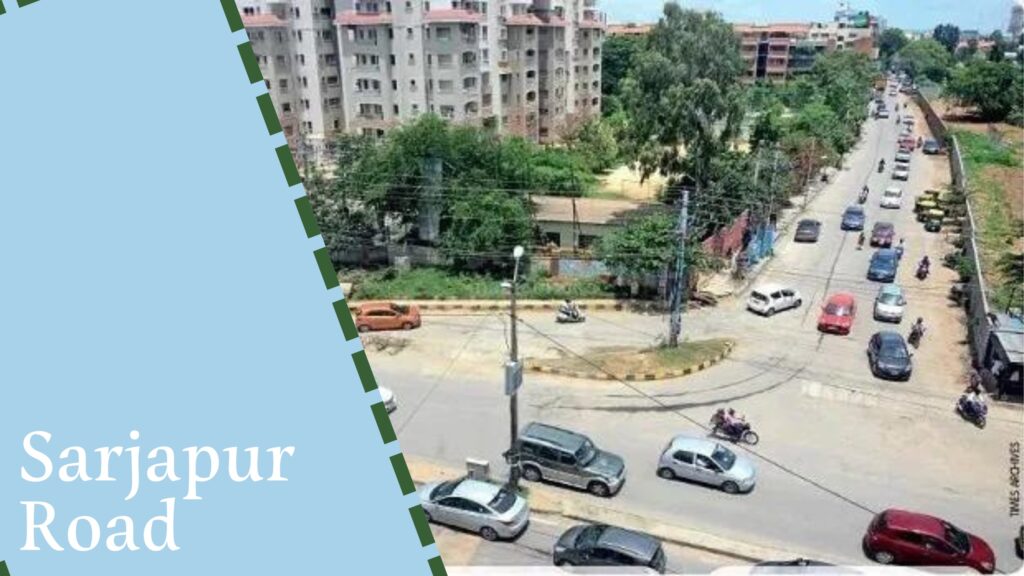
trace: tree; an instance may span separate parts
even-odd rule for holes
[[[697,184],[698,192],[708,184],[708,164],[737,135],[743,116],[743,90],[740,80],[744,67],[736,37],[731,26],[717,14],[682,9],[678,4],[671,2],[665,5],[662,18],[650,33],[645,49],[635,59],[635,65],[623,85],[623,101],[632,114],[627,130],[627,140],[645,178],[656,171],[668,176],[688,175]],[[685,148],[685,156],[681,152],[680,145]]]
[[[633,219],[623,227],[603,237],[597,245],[597,255],[609,269],[619,275],[635,281],[651,275],[663,272],[674,258],[678,240],[675,219],[666,213],[658,213]]]
[[[958,61],[967,61],[975,58],[978,52],[978,41],[972,38],[968,41],[966,46],[957,50],[955,56]]]
[[[453,268],[460,270],[477,270],[483,268],[501,267],[508,264],[508,256],[516,245],[530,246],[533,228],[530,208],[520,195],[513,192],[491,190],[484,188],[469,187],[460,190],[451,201],[442,219],[442,236],[441,249]]]
[[[925,39],[910,42],[894,56],[894,64],[897,69],[907,72],[914,79],[926,78],[935,82],[943,82],[948,75],[953,63],[952,57],[943,45],[932,39]]]
[[[757,118],[753,126],[749,140],[751,148],[756,150],[765,147],[771,146],[778,142],[782,138],[784,128],[781,119],[784,109],[781,104],[777,103],[762,111]]]
[[[580,126],[566,141],[569,149],[575,152],[587,169],[592,172],[600,172],[612,168],[617,162],[619,155],[619,150],[615,131],[612,124],[600,118],[591,118]]]
[[[935,27],[932,35],[933,39],[942,45],[946,49],[949,54],[955,53],[960,40],[960,29],[956,26],[952,24],[942,24]]]
[[[908,39],[902,30],[897,28],[888,28],[879,36],[879,56],[884,65],[888,65],[890,59],[904,47],[908,43]]]
[[[606,97],[610,95],[619,95],[622,81],[627,75],[632,66],[635,55],[642,49],[644,40],[643,36],[625,35],[607,37],[602,46],[601,69],[602,95]]]
[[[975,107],[983,120],[994,122],[1005,120],[1015,109],[1019,109],[1024,101],[1024,78],[1015,64],[1008,62],[993,62],[982,60],[976,60],[954,71],[945,88],[945,95],[954,99],[959,105]]]
[[[1000,30],[995,30],[990,36],[989,38],[993,43],[987,55],[988,60],[992,62],[1002,62],[1005,58],[1005,54],[1007,51],[1007,45]]]

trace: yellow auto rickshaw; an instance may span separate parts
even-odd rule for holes
[[[916,200],[914,211],[918,216],[918,221],[924,221],[925,219],[924,215],[932,210],[938,209],[938,205],[935,201],[921,197]]]
[[[924,229],[929,232],[937,232],[941,231],[943,220],[943,212],[940,210],[933,210],[928,213],[928,218],[924,225]]]

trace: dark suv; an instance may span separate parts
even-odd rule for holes
[[[661,574],[666,572],[666,558],[661,542],[647,534],[607,525],[593,524],[572,527],[561,536],[554,547],[553,558],[555,566],[600,566],[617,567],[630,566],[651,568]]]
[[[598,496],[610,496],[618,492],[625,480],[625,466],[622,457],[598,449],[588,437],[571,431],[539,423],[530,423],[520,434],[518,442],[519,465],[524,478],[530,481],[545,480],[585,489]]]

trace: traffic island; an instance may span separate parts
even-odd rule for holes
[[[719,338],[681,342],[677,347],[660,346],[655,348],[602,350],[576,355],[567,354],[561,358],[525,359],[524,366],[528,371],[592,380],[648,381],[678,378],[709,368],[727,358],[736,345],[732,339]]]

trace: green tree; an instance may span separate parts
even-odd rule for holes
[[[776,103],[761,112],[755,121],[749,139],[750,145],[752,149],[758,149],[776,144],[781,139],[784,129],[783,123],[781,118],[784,112],[784,108],[780,103]]]
[[[994,62],[1002,62],[1005,58],[1005,54],[1007,51],[1007,44],[1000,30],[995,30],[990,36],[989,38],[993,43],[987,57],[988,60]]]
[[[956,59],[961,62],[968,61],[975,58],[978,52],[978,41],[972,38],[968,41],[966,46],[957,50],[955,54]]]
[[[907,72],[911,77],[916,79],[927,78],[932,81],[939,83],[943,82],[948,75],[953,64],[952,57],[943,45],[932,39],[924,39],[911,42],[898,52],[894,59],[894,65],[897,69]]]
[[[902,30],[897,28],[887,28],[879,37],[879,56],[881,60],[885,65],[889,64],[891,58],[903,48],[908,43],[908,39]]]
[[[956,26],[952,24],[940,24],[933,30],[932,38],[944,47],[949,54],[953,54],[956,50],[960,40],[960,29]]]
[[[744,67],[740,54],[738,41],[731,26],[717,14],[682,9],[678,4],[671,2],[665,5],[662,18],[650,33],[646,47],[635,59],[635,65],[623,86],[623,101],[632,114],[627,131],[627,139],[645,178],[656,171],[669,176],[689,175],[696,183],[699,190],[707,186],[710,163],[737,134],[743,115],[743,90],[740,80]]]
[[[642,49],[644,40],[643,36],[630,35],[608,36],[602,45],[601,68],[602,96],[619,95],[622,80],[626,77],[633,64],[633,58]]]
[[[651,275],[663,272],[674,259],[678,236],[675,219],[665,212],[636,218],[630,221],[623,227],[603,237],[597,245],[597,256],[616,274],[635,281]]]
[[[451,200],[442,219],[442,236],[441,249],[453,268],[460,270],[472,270],[500,268],[508,265],[511,252],[516,245],[531,246],[533,225],[530,208],[519,193],[468,187],[457,191]]]
[[[945,95],[954,99],[959,105],[975,107],[983,120],[994,122],[1005,120],[1015,109],[1019,109],[1024,101],[1024,76],[1015,64],[1008,62],[993,62],[982,60],[974,60],[965,66],[955,70],[945,88]]]
[[[568,137],[566,141],[569,149],[573,151],[590,172],[600,172],[612,168],[617,163],[619,156],[619,149],[614,128],[611,123],[600,118],[591,118],[579,126],[577,130]]]

